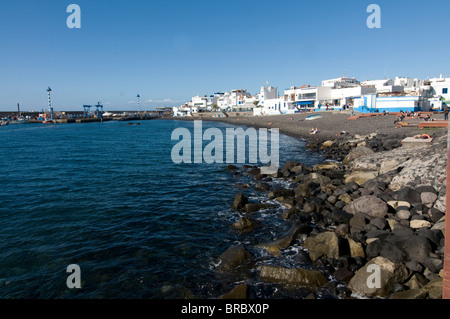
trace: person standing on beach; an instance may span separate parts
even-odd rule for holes
[[[444,120],[448,120],[448,115],[449,111],[447,106],[444,111]]]

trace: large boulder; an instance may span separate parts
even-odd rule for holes
[[[388,208],[387,203],[375,196],[371,195],[365,195],[353,201],[349,204],[344,207],[344,210],[352,214],[360,214],[367,218],[371,220],[375,218],[383,217],[388,213]]]
[[[359,146],[351,150],[350,152],[345,158],[343,161],[343,164],[348,165],[352,161],[355,159],[360,157],[374,154],[374,151],[367,147],[363,146]]]
[[[305,224],[299,225],[294,225],[290,228],[288,232],[283,235],[278,239],[272,242],[260,244],[256,245],[256,247],[265,249],[270,253],[274,255],[281,255],[281,249],[284,249],[290,246],[292,242],[296,239],[298,235],[303,234],[308,235],[312,229],[309,225]]]
[[[216,263],[219,264],[216,269],[220,271],[229,272],[233,272],[241,269],[246,267],[253,261],[253,257],[247,250],[244,246],[240,245],[236,245],[229,248],[217,258]]]
[[[317,235],[309,237],[304,241],[303,246],[310,251],[310,255],[312,262],[318,259],[324,255],[329,258],[338,259],[339,257],[339,240],[337,235],[333,232],[324,232]]]
[[[260,275],[261,279],[266,281],[297,285],[315,288],[323,287],[328,281],[325,277],[320,271],[316,270],[310,270],[299,268],[290,268],[271,266],[265,265],[261,267]]]
[[[275,206],[270,204],[264,203],[248,203],[244,205],[244,211],[247,213],[252,213],[265,209],[272,208]]]
[[[408,269],[403,265],[399,263],[395,263],[384,257],[377,257],[370,260],[365,266],[358,270],[348,284],[348,288],[357,294],[372,297],[376,296],[385,297],[390,294],[395,283],[401,283],[407,279],[409,275]]]
[[[353,172],[345,177],[345,183],[354,182],[355,182],[359,185],[362,185],[368,181],[369,181],[377,177],[380,174],[376,171],[353,171]]]
[[[290,189],[282,188],[277,188],[268,193],[268,197],[269,199],[273,199],[282,196],[288,197],[293,196],[295,195],[294,190]]]
[[[397,191],[396,191],[394,195],[396,196],[398,201],[404,201],[408,202],[413,205],[422,204],[421,193],[417,191],[410,187],[404,187]]]
[[[413,235],[399,236],[395,234],[389,234],[389,235],[372,242],[366,247],[366,252],[369,258],[380,256],[387,258],[394,262],[399,262],[416,261],[423,264],[428,257],[432,250],[429,240],[426,237],[422,236]]]

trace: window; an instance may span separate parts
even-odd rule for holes
[[[442,94],[448,94],[448,88],[443,88],[442,90]]]

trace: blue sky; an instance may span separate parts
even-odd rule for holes
[[[421,78],[444,76],[450,77],[450,49],[449,32],[450,0],[411,1],[401,0],[379,1],[365,1],[241,0],[141,1],[133,0],[43,0],[37,1],[7,0],[1,2],[0,19],[0,110],[15,110],[18,102],[23,110],[39,110],[47,107],[47,86],[52,88],[52,100],[55,110],[82,110],[82,105],[102,102],[106,110],[137,110],[136,94],[141,95],[141,109],[152,109],[156,106],[179,105],[194,96],[242,88],[253,94],[267,81],[281,92],[289,86],[318,85],[321,80],[347,75],[361,80],[380,79],[386,77],[405,76]],[[67,16],[66,7],[73,3],[81,7],[81,29],[69,29],[66,24]],[[369,15],[365,10],[373,2],[381,7],[381,29],[369,29],[365,23]]]

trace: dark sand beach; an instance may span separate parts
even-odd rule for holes
[[[324,112],[305,113],[286,115],[260,116],[248,116],[220,118],[182,118],[191,120],[200,119],[210,121],[219,121],[233,124],[250,126],[257,128],[261,127],[272,128],[278,128],[281,133],[291,136],[316,141],[323,141],[336,138],[336,134],[345,131],[352,135],[358,134],[363,135],[374,133],[383,133],[392,136],[412,136],[423,132],[416,127],[407,127],[397,128],[394,123],[396,119],[396,115],[381,115],[356,119],[358,120],[347,120],[351,116],[351,112],[345,111],[322,111]],[[308,121],[304,119],[313,114],[321,114],[322,118]],[[417,124],[424,120],[418,119],[406,119],[403,121],[413,124]],[[310,135],[311,128],[318,128],[319,132],[315,135]],[[438,120],[443,120],[443,115],[439,114],[432,117]]]

